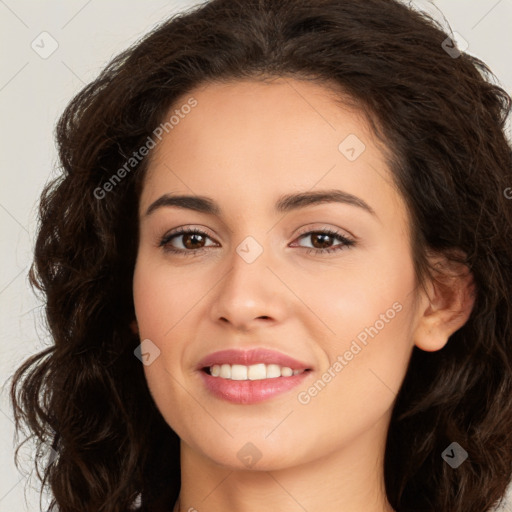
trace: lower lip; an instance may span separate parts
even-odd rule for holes
[[[265,401],[290,390],[299,385],[312,371],[304,371],[303,373],[287,377],[279,377],[268,379],[239,381],[218,377],[214,377],[203,371],[200,371],[203,381],[210,392],[219,398],[233,403],[242,404],[251,404]]]

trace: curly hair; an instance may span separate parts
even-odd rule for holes
[[[387,498],[396,511],[484,512],[501,503],[512,474],[512,201],[506,197],[511,183],[512,148],[504,132],[512,101],[486,64],[470,54],[450,55],[442,46],[448,36],[434,20],[392,0],[213,0],[169,18],[115,58],[71,100],[55,129],[62,173],[47,184],[41,196],[39,227],[29,281],[45,298],[46,319],[54,344],[29,358],[14,372],[11,393],[17,432],[27,426],[32,438],[41,452],[57,454],[51,463],[37,457],[35,464],[42,487],[50,488],[53,506],[64,512],[170,511],[180,490],[179,438],[165,422],[150,395],[142,367],[133,352],[141,341],[129,326],[134,319],[132,280],[138,241],[137,207],[148,157],[142,158],[112,186],[112,177],[152,135],[174,104],[197,86],[215,82],[284,77],[316,81],[336,88],[370,118],[373,129],[389,150],[389,162],[397,188],[404,197],[411,217],[413,258],[419,279],[434,275],[425,255],[434,250],[463,263],[473,273],[476,290],[475,306],[466,324],[452,335],[444,349],[428,353],[415,347],[393,410],[387,438],[384,467]],[[442,451],[455,441],[468,451],[469,459],[454,471],[441,458]]]

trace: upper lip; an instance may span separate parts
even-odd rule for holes
[[[228,364],[238,364],[247,366],[260,363],[271,364],[276,364],[283,367],[288,367],[295,370],[311,369],[311,366],[287,355],[280,352],[268,349],[258,348],[245,350],[239,349],[228,349],[215,352],[208,355],[201,360],[198,365],[199,370],[215,365]]]

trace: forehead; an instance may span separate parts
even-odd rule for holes
[[[399,202],[385,158],[385,149],[372,133],[366,118],[359,110],[343,103],[343,97],[334,90],[318,83],[280,78],[267,82],[246,80],[233,82],[205,84],[192,90],[175,102],[167,117],[173,116],[178,120],[152,151],[141,202],[141,208],[160,193],[177,192],[221,197],[226,189],[236,190],[241,204],[249,204],[266,196],[274,197],[294,191],[303,191],[315,188],[341,188],[350,193],[362,196],[382,202]],[[192,109],[182,107],[190,103],[191,97],[196,103]]]
[[[270,155],[273,162],[281,155],[282,159],[300,158],[310,154],[312,150],[323,153],[327,151],[334,155],[339,156],[339,143],[349,135],[372,146],[376,143],[367,121],[360,109],[351,107],[344,101],[345,97],[333,90],[333,86],[328,87],[322,84],[280,77],[269,81],[244,80],[232,82],[203,84],[176,100],[165,118],[178,121],[164,137],[153,152],[152,158],[156,160],[172,149],[181,152],[194,148],[193,154],[188,154],[187,159],[213,152],[218,159],[222,157],[221,150],[230,147],[230,163],[236,154],[248,158],[258,154],[260,162],[264,163],[266,155]],[[186,106],[192,97],[196,105],[192,110]],[[190,112],[178,118],[174,113],[179,114],[182,109]]]

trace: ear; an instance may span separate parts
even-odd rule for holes
[[[475,299],[475,288],[473,276],[467,266],[461,263],[451,261],[445,256],[437,256],[431,263],[435,272],[426,285],[427,293],[423,295],[423,299],[420,304],[418,323],[414,332],[414,342],[417,347],[425,351],[436,351],[442,349],[446,344],[450,336],[466,323],[472,311]]]
[[[129,326],[133,333],[138,335],[139,333],[138,324],[136,320],[134,319],[130,324]]]

